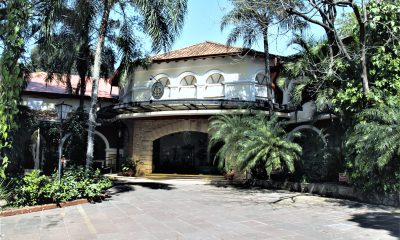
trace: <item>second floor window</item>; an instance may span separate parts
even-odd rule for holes
[[[206,83],[209,84],[222,84],[224,82],[224,78],[222,74],[216,73],[211,75],[207,78]]]
[[[159,81],[160,81],[164,87],[169,87],[170,85],[170,81],[167,77],[163,77],[158,80]]]
[[[256,79],[255,79],[258,85],[267,85],[266,76],[264,73],[259,73],[256,75]]]
[[[186,76],[181,80],[180,85],[183,86],[192,86],[196,84],[197,82],[196,77],[192,75],[187,75],[189,76]]]

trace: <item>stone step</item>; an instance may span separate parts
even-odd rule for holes
[[[166,179],[200,179],[213,180],[211,181],[218,180],[224,180],[224,176],[220,175],[215,175],[195,174],[160,174],[152,173],[154,174],[149,174],[145,176],[146,178],[151,179],[159,180]]]

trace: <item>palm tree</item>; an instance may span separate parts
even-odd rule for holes
[[[174,40],[182,28],[185,14],[187,9],[187,0],[133,0],[129,1],[107,0],[102,1],[103,12],[100,23],[99,32],[94,60],[93,74],[92,79],[93,84],[89,114],[88,135],[88,139],[86,159],[86,166],[91,167],[93,159],[94,134],[94,130],[96,123],[96,113],[98,82],[100,75],[101,58],[106,36],[107,30],[109,23],[109,18],[111,10],[118,4],[125,16],[125,7],[132,7],[140,14],[143,19],[144,32],[151,38],[154,52],[156,52],[170,48]]]
[[[49,81],[53,80],[53,73],[62,74],[66,74],[66,93],[80,95],[80,108],[83,108],[86,89],[86,81],[91,64],[92,53],[91,50],[91,34],[93,34],[93,26],[95,22],[97,5],[96,1],[76,0],[68,4],[64,4],[59,8],[56,20],[52,26],[52,32],[51,41],[39,41],[31,56],[33,64],[45,71],[49,73]],[[76,69],[80,78],[77,88],[73,91],[70,79],[71,73]]]
[[[283,68],[283,75],[292,82],[290,90],[291,99],[290,103],[295,106],[300,105],[310,100],[315,100],[318,111],[328,110],[332,104],[333,94],[338,91],[340,82],[336,80],[338,76],[334,74],[341,68],[343,70],[343,64],[341,64],[342,59],[337,57],[334,61],[335,65],[332,66],[330,58],[327,54],[329,51],[327,41],[316,41],[312,38],[302,35],[298,35],[296,34],[288,45],[296,45],[299,49],[298,53],[287,58],[286,62]]]
[[[352,179],[357,185],[361,185],[365,189],[377,191],[399,191],[400,171],[400,110],[396,105],[392,106],[383,105],[367,109],[357,115],[358,121],[352,130],[349,131],[345,144],[346,156],[349,168],[352,173]],[[389,187],[394,185],[396,189]]]
[[[278,170],[285,166],[290,172],[294,172],[294,162],[300,155],[302,151],[299,145],[288,140],[288,136],[282,127],[275,114],[269,121],[263,114],[258,114],[254,116],[248,115],[233,115],[220,115],[216,116],[211,119],[209,131],[211,135],[209,147],[215,146],[218,143],[223,143],[223,145],[217,153],[216,160],[219,160],[219,165],[227,170],[237,167],[240,170],[251,170],[258,166],[263,166],[269,176],[273,170]]]
[[[245,116],[236,114],[224,115],[218,115],[211,118],[209,128],[210,135],[209,142],[209,151],[213,147],[223,143],[222,147],[217,151],[215,158],[218,162],[219,167],[224,169],[228,171],[235,166],[237,153],[241,151],[240,150],[238,143],[243,136],[243,132],[250,127],[248,120]]]
[[[301,29],[305,27],[305,24],[297,18],[288,15],[282,5],[280,0],[245,0],[231,0],[233,7],[231,11],[222,18],[221,25],[221,31],[232,25],[234,26],[229,35],[228,34],[227,45],[230,46],[241,39],[243,40],[243,46],[246,48],[251,48],[259,39],[263,40],[265,72],[265,76],[268,87],[268,97],[271,101],[271,87],[275,84],[271,82],[270,71],[270,65],[269,42],[269,29],[272,25],[276,24],[285,29]],[[302,8],[302,1],[298,0],[289,0],[293,5]]]

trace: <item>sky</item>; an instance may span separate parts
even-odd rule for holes
[[[220,30],[220,23],[223,16],[228,12],[231,7],[229,0],[188,0],[188,10],[183,30],[181,34],[177,39],[172,48],[174,50],[192,45],[206,41],[211,41],[225,44],[229,33],[229,29],[222,32]],[[283,36],[281,35],[277,36],[275,27],[271,31],[269,42],[270,46],[270,53],[285,56],[293,54],[297,52],[295,48],[287,46],[290,41],[290,36]],[[308,32],[318,39],[324,35],[323,29],[318,26],[311,26]],[[264,50],[261,43],[252,47],[257,50]],[[241,46],[241,43],[237,43],[236,46]]]
[[[225,44],[230,30],[229,28],[224,31],[220,31],[220,23],[223,16],[228,13],[231,8],[230,0],[188,0],[188,10],[186,15],[183,29],[173,45],[171,50],[174,50],[186,47],[207,41],[210,41]],[[287,46],[291,38],[289,35],[277,35],[276,27],[272,27],[270,30],[269,42],[270,46],[270,53],[277,55],[284,56],[291,55],[298,52],[294,46]],[[323,38],[324,32],[322,28],[312,24],[308,31],[308,35],[312,35],[316,40]],[[139,34],[139,36],[143,38],[144,47],[151,56],[155,53],[150,53],[151,47],[151,41],[146,41],[146,37]],[[262,42],[253,46],[253,49],[263,51]],[[33,41],[27,44],[30,51],[34,45]],[[241,47],[241,41],[234,45],[236,46]],[[29,58],[29,51],[25,54]]]

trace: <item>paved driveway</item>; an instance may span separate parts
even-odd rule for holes
[[[137,179],[114,188],[112,198],[102,203],[81,205],[29,214],[0,218],[0,239],[53,239],[152,239],[225,239],[229,240],[240,239],[358,239],[398,239],[400,230],[400,211],[396,209],[305,195],[283,191],[274,191],[255,189],[239,189],[231,187],[219,187],[196,180],[175,180],[153,181]]]

